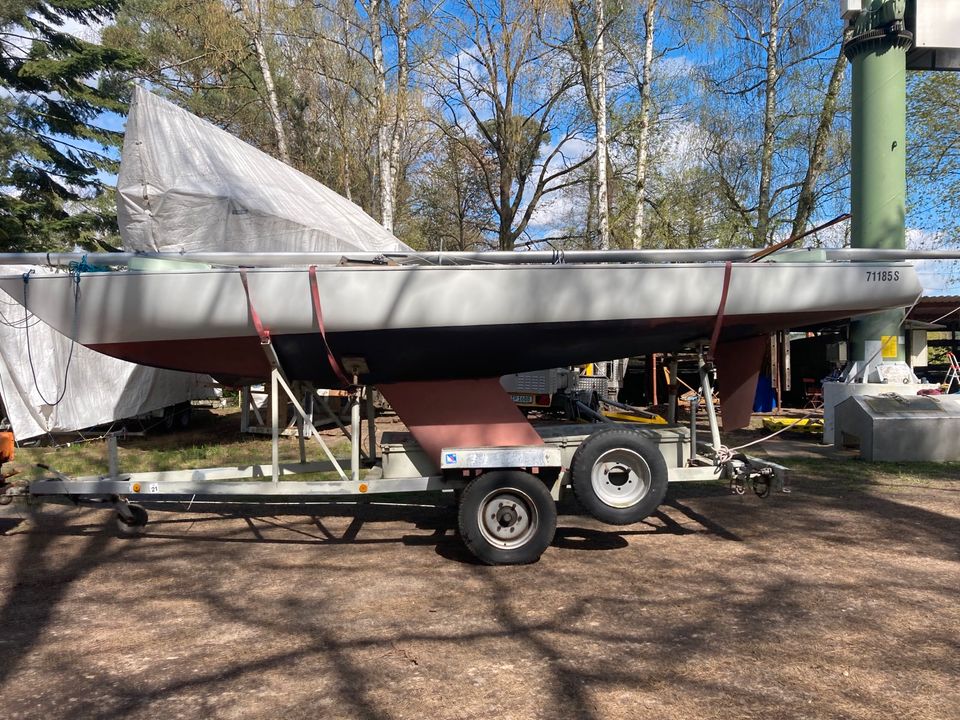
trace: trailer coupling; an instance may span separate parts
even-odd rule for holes
[[[758,498],[766,498],[770,496],[771,492],[775,487],[779,492],[789,493],[790,489],[785,484],[786,469],[768,461],[763,461],[738,453],[725,463],[731,492],[738,495],[744,495],[748,484]]]

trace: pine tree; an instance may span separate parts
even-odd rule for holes
[[[0,127],[0,251],[66,250],[77,245],[92,247],[116,234],[112,198],[105,196],[103,179],[116,172],[116,152],[123,134],[97,125],[104,112],[122,113],[121,85],[116,74],[134,67],[137,59],[130,53],[81,39],[67,31],[68,25],[97,26],[111,17],[123,0],[8,0],[0,10],[0,109],[4,115]]]

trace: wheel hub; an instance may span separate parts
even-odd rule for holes
[[[514,489],[496,490],[489,494],[480,505],[478,516],[480,530],[488,542],[504,548],[511,548],[520,546],[527,542],[537,529],[538,521],[535,507],[533,501],[519,490]]]
[[[519,518],[519,515],[513,507],[501,507],[496,514],[496,520],[502,528],[508,528],[516,524]]]
[[[649,466],[641,455],[627,448],[616,448],[603,453],[595,462],[591,471],[591,482],[593,490],[599,499],[608,506],[621,508],[630,507],[638,503],[651,491],[651,471]]]
[[[630,469],[620,465],[618,465],[610,469],[606,470],[607,474],[607,481],[612,485],[616,487],[621,487],[629,482],[630,482]]]

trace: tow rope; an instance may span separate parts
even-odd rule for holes
[[[320,333],[327,355],[328,362],[335,373],[342,383],[347,386],[351,384],[341,368],[334,355],[327,340],[321,305],[316,269],[315,264],[309,267],[309,274],[311,289],[311,293],[314,309],[316,315]]]

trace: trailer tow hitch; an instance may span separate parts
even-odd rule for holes
[[[764,466],[758,468],[754,466],[744,457],[739,457],[737,462],[731,464],[730,487],[732,492],[738,495],[745,495],[747,483],[750,484],[754,493],[761,498],[766,498],[770,495],[775,473],[772,467]]]

